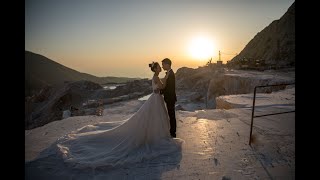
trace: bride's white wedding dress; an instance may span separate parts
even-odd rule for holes
[[[149,98],[134,115],[128,119],[121,122],[120,125],[111,129],[107,122],[103,122],[93,125],[86,126],[62,137],[54,145],[55,153],[62,158],[65,163],[74,168],[80,168],[89,167],[93,168],[98,167],[113,167],[121,165],[134,163],[143,161],[145,159],[151,159],[166,154],[168,154],[179,151],[181,147],[182,140],[177,138],[172,139],[169,132],[170,125],[168,116],[164,101],[163,96],[154,91]],[[159,89],[152,79],[152,86],[153,90]]]

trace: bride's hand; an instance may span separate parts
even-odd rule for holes
[[[161,80],[162,82],[167,80],[168,76],[166,75],[165,77],[161,78]]]

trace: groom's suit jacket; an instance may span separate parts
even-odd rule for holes
[[[165,87],[162,91],[163,95],[164,95],[164,99],[166,103],[175,103],[177,101],[175,89],[175,75],[172,69],[167,72],[168,74],[169,72],[168,78],[166,82],[166,86]]]

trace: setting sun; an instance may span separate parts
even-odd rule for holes
[[[197,37],[193,39],[192,39],[189,45],[189,49],[188,50],[191,56],[196,59],[199,60],[205,60],[210,58],[213,57],[214,53],[216,50],[215,43],[214,45],[213,41],[208,38],[202,37]]]

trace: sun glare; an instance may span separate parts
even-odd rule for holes
[[[212,57],[213,57],[214,54],[216,50],[215,48],[216,48],[213,42],[213,41],[208,38],[202,37],[197,37],[193,39],[192,39],[189,45],[189,50],[188,50],[190,54],[194,59],[201,60],[206,60]]]

